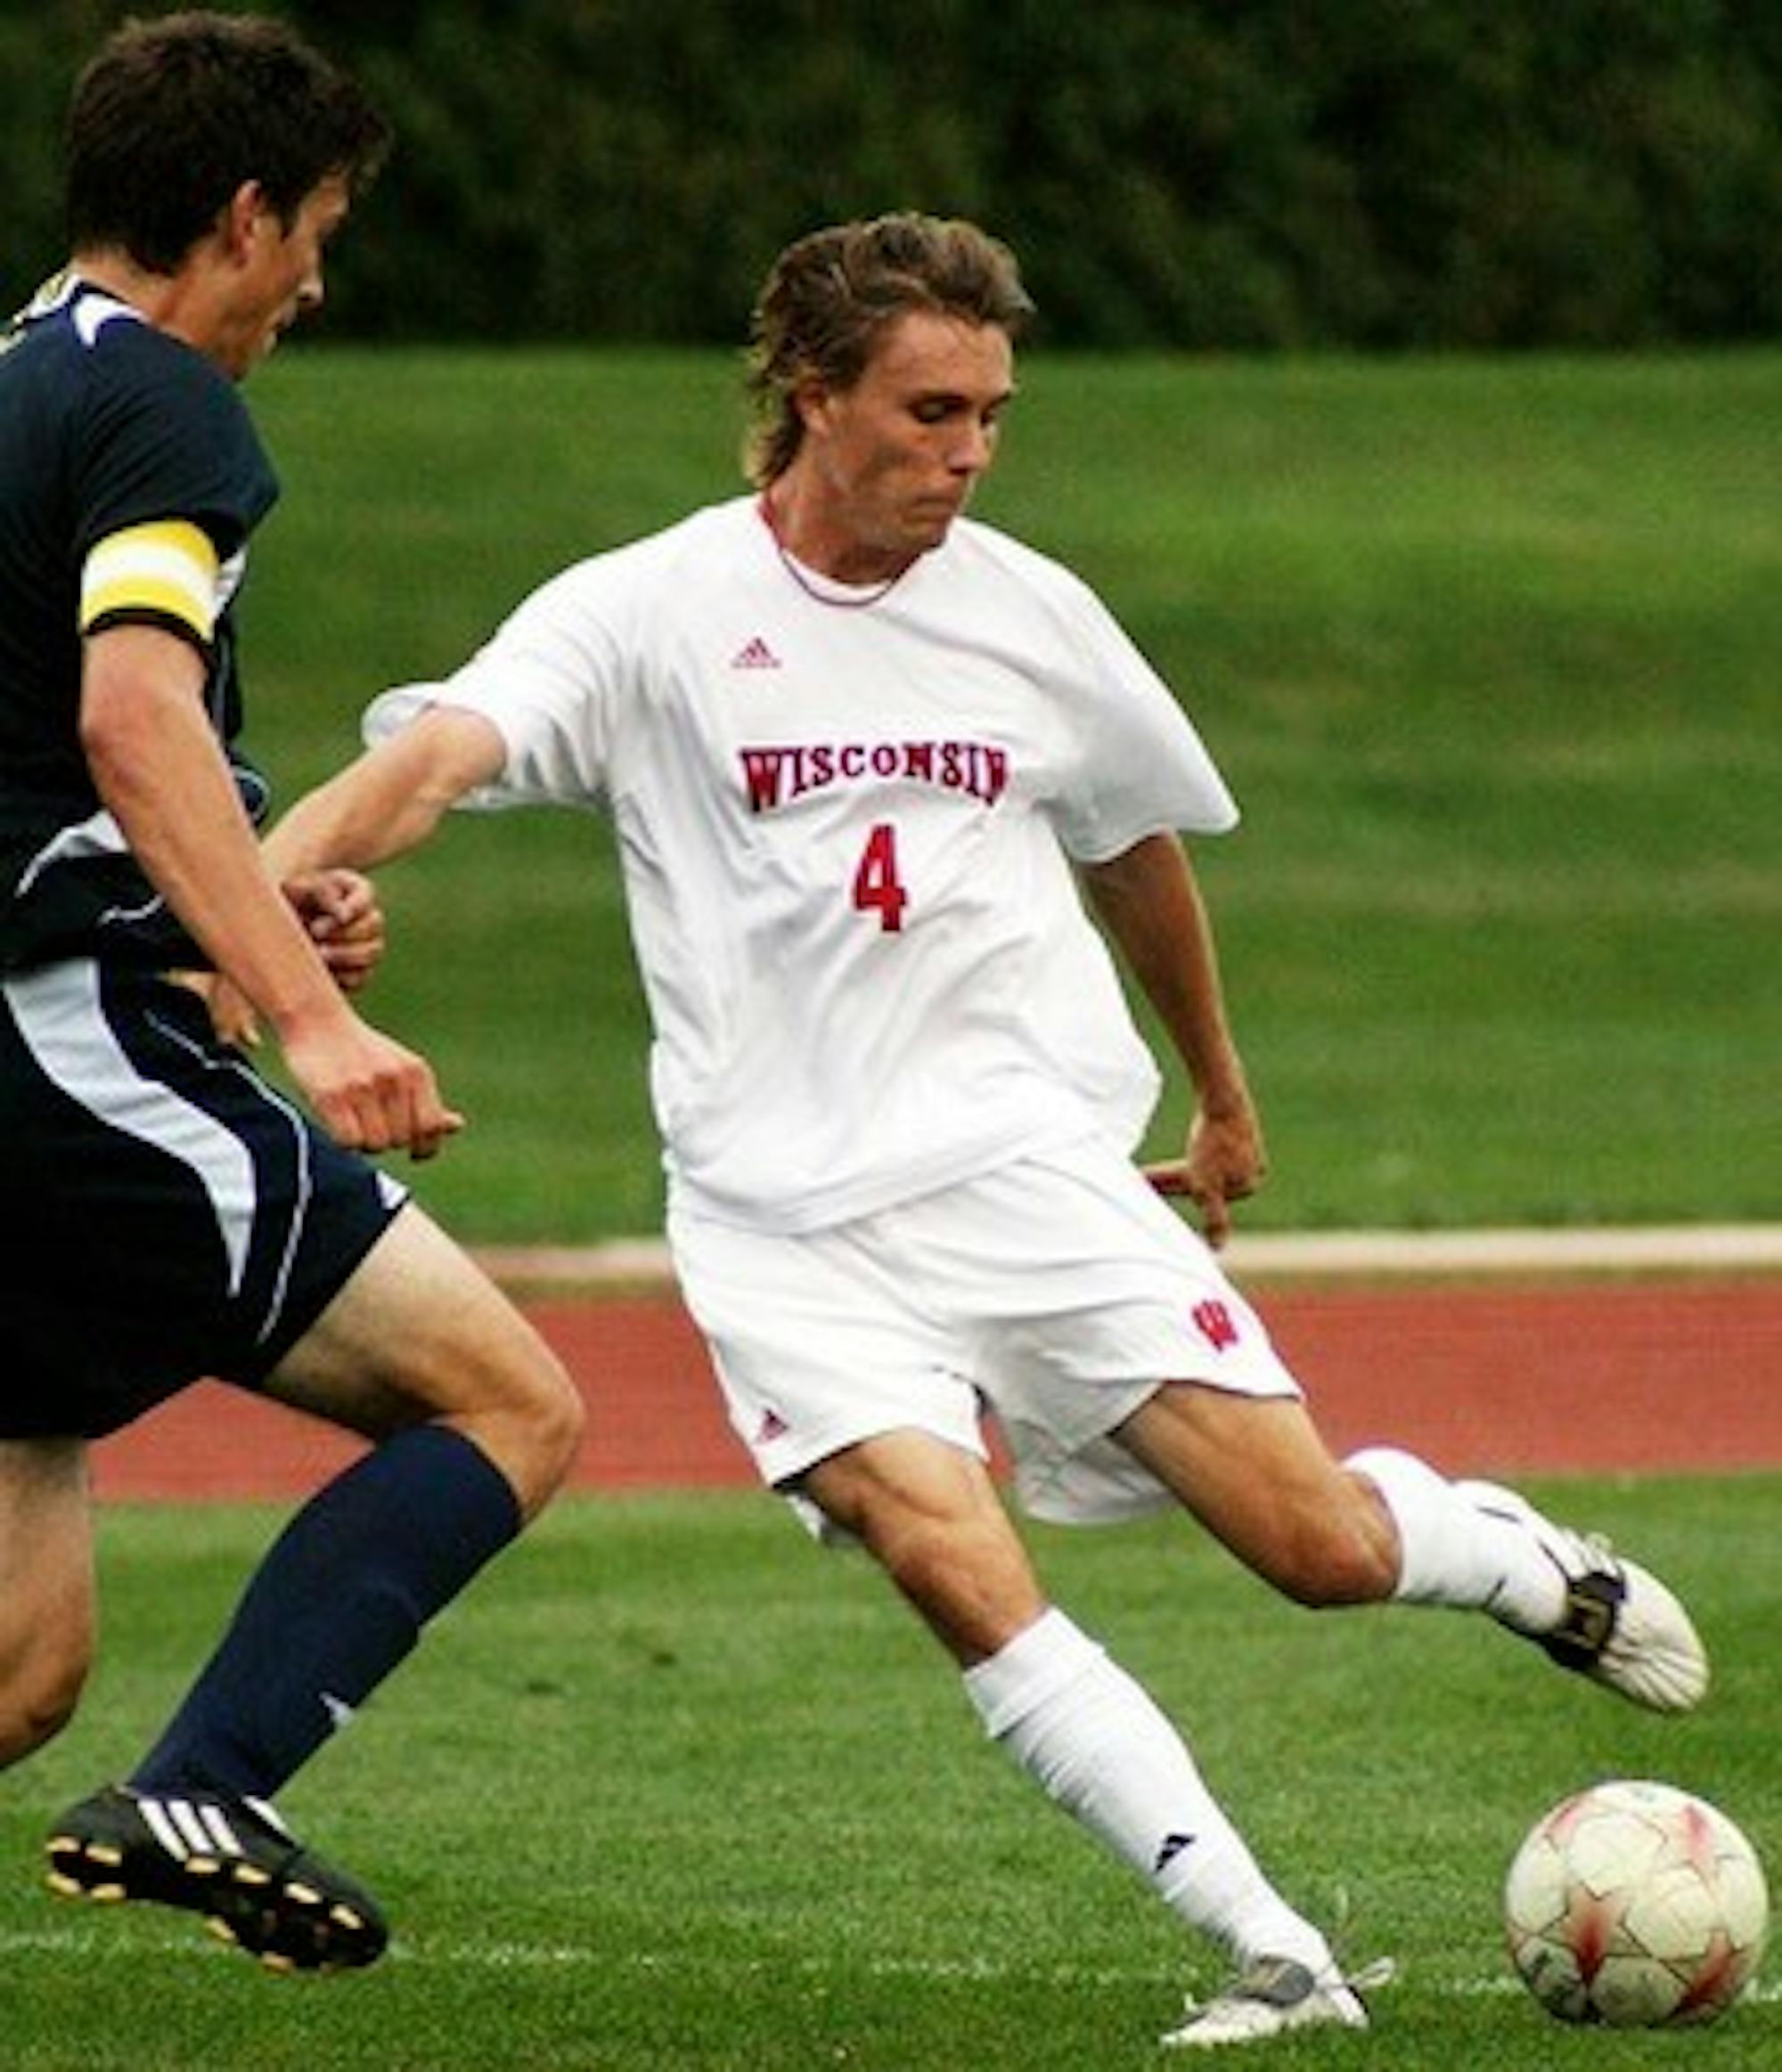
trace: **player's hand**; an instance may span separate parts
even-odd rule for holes
[[[1247,1099],[1213,1113],[1197,1113],[1183,1157],[1146,1166],[1146,1177],[1160,1195],[1193,1200],[1207,1243],[1216,1250],[1224,1246],[1232,1229],[1231,1203],[1248,1198],[1264,1182],[1268,1162],[1255,1112]]]
[[[431,1068],[423,1058],[344,1009],[341,1018],[318,1032],[286,1032],[282,1043],[286,1065],[319,1120],[343,1146],[372,1154],[404,1148],[414,1160],[430,1159],[464,1124],[464,1117],[444,1103]]]
[[[336,868],[300,873],[282,881],[282,890],[341,990],[353,993],[365,986],[383,953],[387,942],[382,913],[372,882],[356,871]]]
[[[342,992],[356,993],[368,983],[387,945],[382,911],[371,880],[355,870],[330,869],[296,874],[282,882],[282,892]],[[219,1040],[237,1048],[256,1048],[262,1038],[259,1019],[250,1001],[232,981],[219,974],[207,975],[203,984],[214,1030]]]

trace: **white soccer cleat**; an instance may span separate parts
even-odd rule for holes
[[[1357,1986],[1384,1983],[1391,1975],[1391,1965],[1382,1962],[1354,1980],[1331,1970],[1321,1977],[1294,1960],[1265,1956],[1252,1962],[1229,1987],[1201,2007],[1189,2001],[1183,2023],[1159,2039],[1165,2049],[1209,2049],[1262,2040],[1291,2030],[1317,2026],[1366,2029],[1370,2020]]]
[[[1688,1712],[1701,1702],[1711,1678],[1706,1652],[1688,1614],[1673,1593],[1648,1570],[1614,1555],[1606,1541],[1553,1524],[1513,1490],[1475,1481],[1457,1486],[1481,1512],[1515,1521],[1533,1535],[1566,1582],[1565,1609],[1557,1627],[1532,1636],[1555,1661],[1647,1709],[1663,1713]]]

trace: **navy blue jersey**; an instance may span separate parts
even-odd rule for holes
[[[250,534],[277,497],[277,482],[235,387],[199,353],[71,275],[46,289],[0,340],[0,968],[22,970],[74,954],[150,969],[202,960],[134,861],[94,790],[78,738],[83,634],[124,620],[149,620],[192,640],[206,657],[208,709],[256,821],[266,812],[266,785],[234,749],[242,720],[232,611]],[[83,580],[96,547],[173,520],[197,530],[216,557],[215,609],[199,617],[166,608],[151,582],[126,586],[83,625]]]
[[[92,783],[78,738],[84,639],[119,624],[148,622],[189,640],[204,659],[208,710],[255,820],[265,811],[265,787],[233,751],[241,716],[231,616],[249,537],[276,497],[275,480],[234,387],[200,355],[91,286],[67,279],[45,291],[0,341],[0,1297],[7,1356],[0,1368],[0,1438],[103,1434],[204,1374],[256,1386],[321,1314],[402,1205],[403,1191],[360,1156],[343,1150],[213,1032],[204,1002],[165,973],[200,959],[133,859]]]

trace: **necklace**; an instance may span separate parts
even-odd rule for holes
[[[876,584],[865,587],[844,584],[803,565],[786,546],[766,493],[758,499],[757,509],[772,539],[782,567],[802,591],[813,600],[831,608],[854,609],[868,608],[882,600],[907,573],[909,563]]]

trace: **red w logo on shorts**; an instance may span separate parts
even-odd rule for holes
[[[1228,1306],[1221,1301],[1208,1300],[1197,1304],[1191,1312],[1192,1321],[1215,1351],[1222,1351],[1237,1344],[1239,1334]]]

